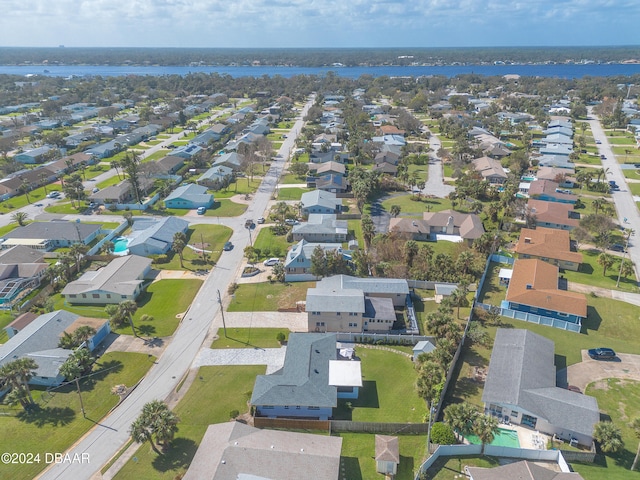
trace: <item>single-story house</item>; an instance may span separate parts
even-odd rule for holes
[[[335,194],[331,192],[320,190],[315,190],[310,192],[306,192],[302,194],[300,201],[302,205],[301,212],[305,216],[312,214],[336,214],[341,213],[343,205],[343,200],[337,198]]]
[[[534,229],[523,228],[515,248],[515,252],[518,253],[520,259],[525,259],[536,258],[547,262],[566,270],[577,271],[582,261],[582,254],[571,250],[571,240],[568,231],[541,227]]]
[[[210,144],[216,142],[220,140],[222,136],[220,133],[216,132],[211,129],[207,129],[192,139],[191,139],[189,143],[203,147],[207,147]]]
[[[536,180],[531,183],[528,193],[530,197],[539,200],[549,202],[555,202],[571,204],[575,204],[578,198],[576,195],[562,191],[559,191],[559,184],[551,180]]]
[[[558,144],[573,145],[573,141],[571,137],[564,135],[561,133],[554,133],[546,136],[541,141],[547,144],[547,145],[552,144]]]
[[[427,241],[431,240],[431,226],[425,221],[420,219],[402,218],[394,217],[390,219],[389,230],[391,232],[396,232],[404,238],[419,241]]]
[[[566,230],[571,230],[579,226],[580,213],[573,211],[573,204],[554,202],[549,202],[533,199],[529,199],[527,203],[527,207],[530,214],[534,216],[536,226]]]
[[[514,264],[512,275],[505,299],[502,303],[502,308],[506,308],[581,325],[582,320],[587,318],[587,300],[583,294],[558,289],[558,267],[538,259],[517,259]]]
[[[481,236],[485,233],[483,225],[479,216],[475,214],[468,214],[457,212],[453,210],[446,210],[439,212],[423,212],[423,221],[429,226],[429,231],[432,240],[436,240],[438,235],[454,236],[458,236],[469,242]]]
[[[167,208],[188,209],[193,209],[201,207],[210,208],[214,205],[214,196],[208,192],[206,187],[194,184],[187,184],[177,188],[169,195],[165,198],[164,203]]]
[[[334,193],[343,193],[347,191],[347,180],[345,176],[337,174],[328,174],[317,177],[315,183],[317,189]]]
[[[70,156],[67,156],[46,165],[47,168],[59,176],[69,173],[78,169],[82,165],[89,165],[95,163],[93,156],[83,152],[79,152]]]
[[[345,175],[346,171],[346,168],[344,164],[333,161],[330,161],[325,163],[319,164],[309,163],[309,171],[316,176],[320,176],[328,174],[332,174]]]
[[[63,349],[58,347],[60,338],[65,330],[69,329],[75,324],[73,331],[83,323],[78,321],[81,317],[76,314],[63,310],[57,310],[37,317],[20,325],[14,322],[15,326],[13,334],[6,343],[0,346],[0,366],[16,359],[25,357],[33,359],[39,365],[29,384],[51,387],[59,385],[64,381],[64,377],[59,373],[59,369],[73,351]],[[109,331],[109,321],[105,319],[95,319],[96,333],[90,341],[94,348],[105,338]]]
[[[284,265],[285,273],[285,281],[307,281],[318,280],[318,277],[311,274],[312,258],[314,250],[318,247],[322,248],[326,254],[338,251],[342,254],[342,244],[338,243],[310,243],[304,240],[300,240],[297,244],[293,245],[287,254]]]
[[[45,145],[40,147],[16,154],[13,158],[14,161],[25,164],[31,164],[42,163],[47,154],[55,150],[55,147]]]
[[[372,169],[377,172],[384,174],[395,176],[396,175],[398,171],[398,167],[395,165],[385,162],[375,164]]]
[[[465,466],[465,472],[470,480],[512,480],[516,479],[529,480],[585,480],[579,473],[570,471],[566,463],[562,466],[557,464],[549,465],[555,468],[548,468],[539,462],[534,462],[527,460],[515,462],[490,468]]]
[[[137,199],[133,188],[131,184],[128,180],[124,180],[117,184],[109,186],[90,195],[89,200],[99,205],[114,205],[133,203],[137,203]],[[143,195],[153,187],[154,179],[146,176],[139,176],[139,184],[142,191]]]
[[[356,360],[340,360],[335,334],[317,333],[290,333],[283,368],[269,375],[259,375],[256,379],[250,403],[255,410],[255,417],[286,418],[311,418],[326,420],[332,416],[333,408],[337,407],[337,398],[357,398],[359,389],[362,385],[360,362]]]
[[[159,167],[162,174],[170,175],[174,174],[183,167],[185,163],[185,159],[181,157],[169,155],[160,159],[156,162]]]
[[[127,300],[135,300],[142,291],[144,286],[145,280],[151,272],[151,259],[135,255],[119,257],[113,260],[106,266],[97,270],[84,273],[80,278],[67,284],[61,292],[62,297],[70,304],[117,304]]]
[[[188,159],[192,157],[201,151],[202,151],[202,147],[192,144],[186,144],[188,145],[181,146],[173,150],[172,156],[176,156]]]
[[[188,222],[182,219],[174,217],[166,217],[159,220],[136,220],[132,227],[132,232],[128,235],[129,239],[127,247],[130,254],[144,256],[163,254],[169,251],[173,242],[174,235],[179,232],[186,233],[189,226]]]
[[[548,144],[539,148],[540,154],[545,155],[560,155],[569,156],[573,151],[572,145],[553,143],[555,144]]]
[[[502,166],[500,161],[486,156],[478,158],[472,160],[475,170],[481,174],[484,180],[491,184],[495,184],[502,185],[507,179],[507,175]]]
[[[211,189],[220,189],[225,181],[229,181],[234,178],[234,171],[232,168],[222,165],[217,165],[212,167],[205,172],[196,180],[197,184],[206,186]]]
[[[582,445],[591,446],[594,425],[601,419],[596,398],[556,386],[556,369],[554,363],[554,342],[542,336],[525,329],[505,329],[501,328],[497,330],[482,397],[487,413],[550,435],[554,435],[567,441],[575,440]]]
[[[314,480],[339,480],[340,474],[342,437],[330,436],[256,428],[240,422],[228,422],[209,426],[183,478],[184,480],[261,479],[299,480],[302,474],[312,474]]]
[[[309,242],[328,243],[336,243],[347,242],[347,220],[337,220],[337,215],[323,214],[310,214],[307,222],[303,222],[293,226],[292,232],[293,240],[297,242],[304,239]]]
[[[548,166],[541,167],[536,171],[536,178],[539,180],[551,180],[559,183],[559,186],[563,188],[573,188],[575,185],[575,171],[573,167],[569,168]]]
[[[222,155],[213,160],[212,166],[215,167],[222,166],[230,168],[234,171],[241,171],[245,163],[245,155],[234,152],[230,152]]]
[[[575,164],[570,160],[568,156],[564,155],[559,155],[548,154],[538,157],[538,167],[552,167],[564,169],[575,169]]]
[[[0,246],[3,250],[18,245],[26,246],[34,249],[47,251],[62,247],[67,247],[79,241],[86,245],[92,242],[102,230],[102,225],[76,222],[60,221],[51,221],[47,222],[33,222],[25,226],[16,228],[3,236],[3,241]]]

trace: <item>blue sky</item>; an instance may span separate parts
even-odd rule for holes
[[[639,45],[638,22],[640,15],[640,1],[635,0],[9,0],[1,0],[0,46],[109,46],[172,47],[410,47],[616,45]]]

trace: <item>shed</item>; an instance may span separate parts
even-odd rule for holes
[[[436,348],[434,344],[429,341],[424,340],[426,341],[421,341],[416,344],[413,348],[413,355],[414,359],[421,354],[425,353],[429,353],[433,351]]]
[[[435,303],[440,304],[445,297],[450,297],[457,288],[457,285],[453,284],[443,284],[437,283],[434,285],[435,293]]]
[[[400,461],[398,437],[383,435],[375,435],[375,449],[376,471],[385,475],[396,475],[397,471],[397,467]]]
[[[508,286],[509,283],[511,279],[513,271],[512,269],[505,268],[501,268],[499,272],[499,279],[500,285],[504,285]]]

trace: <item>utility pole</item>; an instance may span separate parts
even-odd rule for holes
[[[218,288],[217,292],[218,298],[218,302],[220,306],[222,319],[223,323],[223,329],[225,337],[226,339],[227,337],[226,324],[225,322],[223,306],[221,298],[220,290]]]
[[[428,401],[429,413],[429,420],[428,424],[427,441],[427,453],[430,457],[431,454],[430,449],[430,441],[432,422],[432,411],[433,413],[432,401]]]
[[[618,289],[621,276],[622,266],[625,260],[625,259],[628,249],[630,237],[633,235],[634,231],[633,229],[627,229],[625,233],[627,233],[627,237],[626,240],[622,259],[620,265],[619,273],[617,278],[616,289],[617,287]]]

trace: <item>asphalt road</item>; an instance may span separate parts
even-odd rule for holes
[[[224,253],[205,281],[175,333],[172,341],[135,390],[113,412],[103,419],[68,452],[72,457],[76,454],[88,454],[91,463],[54,464],[41,475],[41,479],[90,479],[129,439],[129,427],[139,414],[144,404],[155,399],[164,399],[173,392],[180,381],[189,370],[201,347],[219,310],[217,291],[225,296],[228,285],[235,279],[243,258],[243,249],[249,242],[249,233],[244,227],[244,219],[261,216],[274,190],[285,163],[303,124],[302,119],[313,102],[313,97],[305,107],[279,151],[281,160],[273,162],[245,215],[225,222],[235,229],[231,239],[236,248]]]

